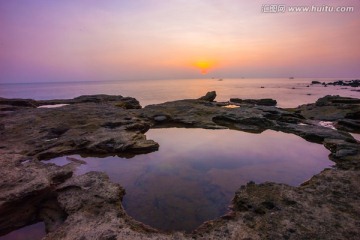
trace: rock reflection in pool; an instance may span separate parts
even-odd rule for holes
[[[251,181],[258,183],[269,181],[294,185],[298,185],[332,164],[328,159],[329,152],[321,145],[308,142],[297,136],[273,131],[266,131],[261,134],[253,134],[231,130],[215,130],[171,128],[167,129],[152,129],[146,134],[148,139],[153,139],[161,145],[159,151],[148,154],[136,156],[130,159],[125,159],[117,157],[97,158],[83,158],[88,163],[78,168],[78,175],[90,171],[105,171],[113,181],[120,183],[127,190],[123,203],[128,214],[136,219],[153,227],[165,230],[182,230],[189,231],[194,229],[207,220],[218,218],[226,212],[235,192],[241,185]],[[64,158],[57,158],[52,161],[62,162]]]

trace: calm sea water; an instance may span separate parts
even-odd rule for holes
[[[288,184],[296,186],[333,164],[327,157],[329,153],[322,145],[310,143],[297,136],[268,130],[259,135],[232,130],[215,130],[171,128],[169,129],[151,129],[146,134],[148,139],[153,139],[161,145],[159,151],[148,154],[136,156],[130,159],[115,157],[100,158],[72,156],[83,160],[88,163],[79,167],[76,174],[83,174],[90,171],[102,171],[107,173],[112,181],[120,183],[125,189],[126,193],[123,204],[128,214],[136,219],[156,228],[167,230],[193,230],[205,221],[217,218],[226,213],[236,190],[242,185],[250,181],[258,183],[269,181]],[[60,157],[49,161],[61,165],[69,162],[65,157]]]
[[[92,82],[50,83],[0,84],[0,97],[13,98],[31,98],[39,100],[52,99],[63,99],[76,97],[80,95],[93,94],[108,94],[134,97],[139,100],[142,106],[175,100],[197,98],[203,95],[208,91],[214,90],[218,93],[217,101],[228,101],[231,97],[246,98],[272,98],[278,100],[278,106],[283,107],[295,107],[301,104],[315,102],[318,98],[331,94],[354,97],[360,97],[360,92],[351,91],[355,89],[350,87],[332,86],[324,87],[320,85],[311,85],[308,87],[312,80],[318,80],[322,82],[328,82],[340,79],[314,79],[308,78],[304,79],[273,79],[224,79],[222,82],[217,79],[191,79],[169,80],[129,81],[116,81],[108,82],[104,81]]]

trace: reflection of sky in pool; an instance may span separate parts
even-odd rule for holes
[[[98,158],[85,158],[86,164],[78,168],[78,175],[90,171],[105,171],[113,181],[120,183],[126,190],[126,195],[123,202],[125,208],[130,216],[151,226],[166,230],[192,230],[205,221],[219,217],[225,213],[235,192],[241,185],[251,181],[258,183],[269,181],[298,185],[332,164],[328,159],[329,152],[321,145],[308,142],[297,136],[273,131],[266,131],[261,134],[253,134],[231,130],[215,130],[169,128],[171,129],[152,129],[146,134],[148,139],[153,139],[161,145],[159,151],[148,154],[136,156],[130,159],[116,157]],[[60,163],[65,161],[65,156],[50,161]]]
[[[45,224],[42,222],[40,222],[24,227],[0,237],[0,240],[39,240],[43,238],[46,235],[45,230]]]

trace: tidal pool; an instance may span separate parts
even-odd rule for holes
[[[2,236],[0,236],[0,240],[41,240],[46,235],[45,230],[45,225],[43,222],[39,222],[19,229],[17,230]]]
[[[192,231],[205,221],[217,218],[226,213],[236,190],[242,185],[250,181],[258,183],[269,181],[297,186],[319,172],[334,164],[328,158],[329,152],[321,145],[308,142],[297,136],[268,130],[260,134],[254,134],[231,130],[213,130],[197,129],[169,128],[167,129],[151,129],[146,134],[148,139],[152,139],[160,144],[159,151],[148,154],[138,155],[129,159],[117,157],[96,158],[92,157],[83,158],[77,155],[67,156],[84,160],[86,164],[80,166],[77,170],[77,174],[83,174],[90,171],[102,171],[107,173],[112,181],[120,183],[126,190],[123,204],[128,214],[137,220],[156,228],[169,231],[175,230]],[[49,160],[59,165],[68,163],[66,156]]]

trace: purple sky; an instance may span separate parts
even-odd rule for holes
[[[34,82],[151,79],[200,78],[202,72],[207,72],[206,77],[218,76],[225,77],[315,77],[360,78],[360,0],[321,0],[315,1],[281,0],[191,0],[135,0],[131,1],[107,0],[98,1],[64,0],[5,0],[0,2],[0,82]],[[280,4],[287,3],[286,7],[302,5],[353,6],[355,10],[350,13],[308,12],[262,13],[261,9],[264,4]]]

